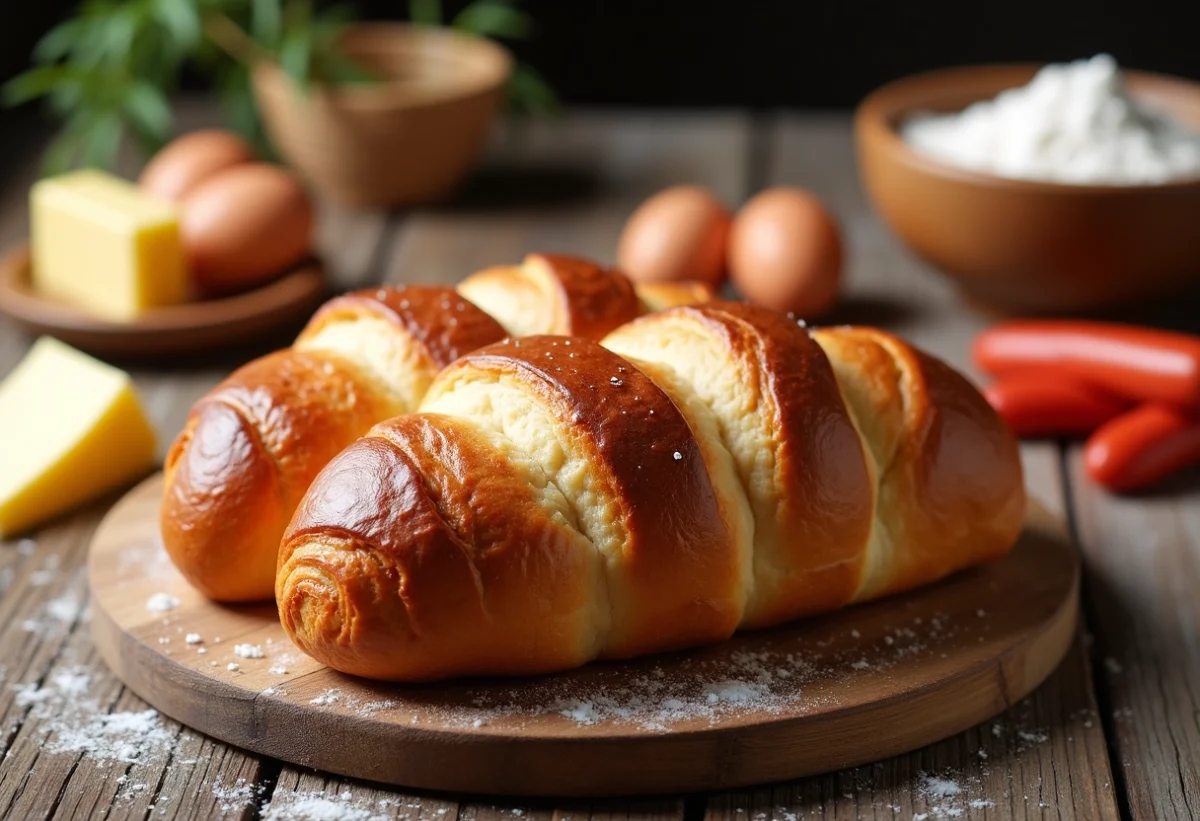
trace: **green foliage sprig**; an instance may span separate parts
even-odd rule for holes
[[[494,39],[524,40],[533,34],[533,21],[527,13],[515,7],[511,0],[475,0],[453,17],[449,24],[451,28],[472,35]],[[510,105],[519,112],[555,115],[559,109],[559,102],[552,88],[536,70],[522,61],[517,61],[509,83],[508,93]],[[430,26],[445,25],[441,0],[409,0],[409,19],[416,24]]]
[[[42,98],[64,125],[46,153],[44,171],[54,173],[81,165],[112,167],[124,135],[129,134],[146,155],[155,151],[172,135],[173,119],[170,98],[178,88],[187,65],[206,71],[216,83],[227,122],[270,154],[251,90],[248,68],[261,59],[274,61],[301,88],[377,81],[373,73],[340,50],[340,37],[354,21],[353,9],[346,5],[317,10],[311,0],[84,0],[75,16],[50,30],[34,47],[33,67],[9,81],[0,93],[6,106]],[[451,19],[450,27],[476,36],[514,40],[528,37],[533,21],[510,0],[476,0]],[[517,64],[509,88],[510,103],[518,111],[552,113],[558,108],[554,92],[530,67]],[[410,0],[410,19],[420,25],[444,25],[440,0]]]

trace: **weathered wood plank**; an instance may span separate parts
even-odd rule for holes
[[[258,781],[264,768],[261,759],[213,742],[158,715],[121,685],[97,656],[91,642],[85,567],[86,551],[95,527],[117,494],[112,495],[43,528],[12,552],[28,554],[9,592],[0,601],[0,657],[11,662],[0,695],[5,757],[0,766],[0,816],[16,818],[147,817],[153,809],[155,817],[246,817],[255,807],[250,786]]]
[[[605,114],[584,112],[572,114],[558,122],[525,124],[502,133],[482,170],[456,198],[442,207],[419,210],[410,216],[386,254],[385,277],[390,282],[455,282],[488,265],[516,263],[529,251],[563,252],[612,263],[623,221],[642,199],[665,186],[687,182],[707,185],[732,206],[744,196],[749,135],[748,120],[737,114]]]
[[[385,787],[291,767],[285,767],[265,808],[264,818],[279,821],[287,819],[358,817],[372,821],[454,821],[459,812],[459,803],[446,797],[410,796]]]
[[[1083,472],[1079,445],[1070,451],[1071,490],[1079,539],[1087,565],[1085,596],[1095,640],[1092,650],[1108,714],[1104,716],[1116,752],[1114,766],[1119,768],[1133,819],[1200,818],[1200,596],[1200,474],[1192,471],[1146,494],[1132,497],[1116,497],[1093,485]]]
[[[709,801],[707,815],[714,821],[792,820],[805,817],[891,818],[896,817],[1004,817],[1117,818],[1118,811],[1086,656],[1080,639],[1059,669],[1037,692],[993,721],[919,751],[863,767],[766,789],[715,796]],[[819,193],[841,219],[849,251],[846,299],[830,321],[871,323],[891,328],[974,377],[968,357],[970,339],[987,321],[961,305],[952,287],[905,252],[869,210],[857,181],[849,124],[845,116],[782,116],[771,126],[762,184],[796,184]],[[1033,494],[1065,520],[1066,507],[1057,447],[1049,443],[1023,446],[1026,477]]]

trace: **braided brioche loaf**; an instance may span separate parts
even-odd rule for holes
[[[1024,497],[1017,445],[981,396],[955,371],[884,332],[860,327],[808,331],[785,317],[741,304],[715,303],[649,315],[616,329],[603,343],[545,335],[495,344],[467,355],[436,376],[417,413],[383,422],[333,460],[313,482],[284,536],[275,588],[283,625],[300,649],[337,670],[374,678],[413,681],[472,674],[530,674],[566,669],[599,657],[626,657],[720,641],[739,628],[763,627],[921,585],[1008,551],[1022,526]]]
[[[623,275],[583,260],[552,255],[531,255],[519,266],[490,268],[464,280],[457,288],[417,286],[374,289],[335,298],[319,309],[292,347],[266,356],[239,369],[199,401],[167,456],[161,526],[166,551],[186,578],[205,595],[223,601],[250,601],[272,597],[279,540],[300,498],[319,469],[378,421],[415,410],[436,373],[461,355],[510,335],[546,333],[599,337],[642,312],[646,303]],[[659,301],[702,296],[682,288],[648,297]]]

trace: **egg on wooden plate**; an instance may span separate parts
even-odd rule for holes
[[[148,193],[173,201],[179,201],[204,180],[225,169],[254,161],[252,147],[240,136],[232,132],[211,129],[192,132],[175,139],[159,151],[144,168],[138,180],[139,186]]]
[[[619,240],[617,259],[619,268],[637,283],[659,283],[686,280],[696,280],[715,286],[725,277],[726,249],[731,219],[728,210],[710,191],[698,186],[676,186],[662,191],[643,202],[628,219]]]
[[[843,242],[837,222],[822,202],[814,195],[799,188],[777,187],[762,191],[743,206],[734,221],[730,234],[728,256],[731,279],[740,292],[751,301],[771,309],[793,313],[805,318],[821,316],[832,308],[838,298],[844,260]]]
[[[211,176],[195,187],[181,202],[181,235],[194,282],[205,293],[219,293],[245,289],[265,282],[308,255],[312,246],[315,219],[313,206],[305,190],[295,176],[280,167],[263,163],[247,163],[232,167]]]

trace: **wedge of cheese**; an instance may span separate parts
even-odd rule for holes
[[[80,307],[100,317],[116,321],[129,321],[148,308],[181,302],[187,297],[187,276],[175,205],[148,195],[130,182],[97,170],[85,170],[39,181],[31,190],[31,240],[33,285],[41,292]]]
[[[9,537],[146,473],[155,462],[155,435],[136,397],[130,377],[122,371],[98,361],[50,337],[40,338],[13,371],[0,384],[0,538]]]

